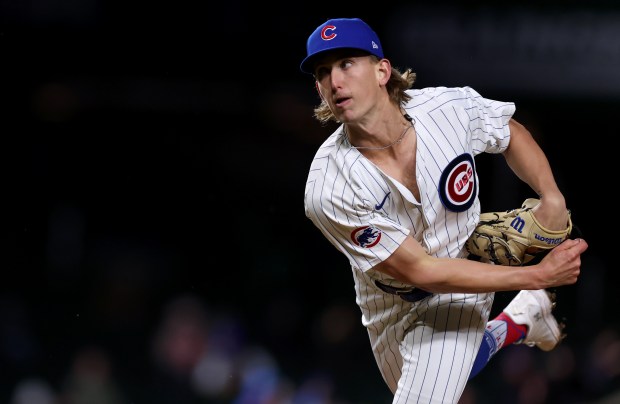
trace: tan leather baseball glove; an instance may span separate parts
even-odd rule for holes
[[[570,211],[566,229],[558,231],[549,230],[543,227],[533,215],[532,210],[541,200],[534,198],[530,198],[525,200],[521,208],[502,212],[496,212],[482,213],[477,227],[466,243],[466,248],[470,254],[487,259],[497,264],[509,266],[519,266],[526,265],[536,258],[539,258],[561,243],[569,237],[573,226]]]

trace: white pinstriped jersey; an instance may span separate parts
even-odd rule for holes
[[[433,257],[466,257],[464,245],[479,220],[478,179],[473,158],[480,153],[501,153],[507,148],[510,137],[508,122],[515,110],[515,104],[486,99],[470,87],[455,88],[437,87],[408,91],[413,97],[404,107],[413,120],[417,138],[416,165],[416,179],[420,194],[419,202],[407,188],[383,172],[348,143],[341,126],[320,146],[311,164],[305,191],[305,212],[327,239],[349,259],[355,283],[356,301],[362,312],[362,322],[369,332],[372,348],[383,376],[393,393],[402,374],[408,371],[402,367],[407,358],[402,345],[406,339],[421,345],[424,341],[406,333],[420,317],[419,307],[423,302],[410,303],[380,290],[374,283],[376,279],[396,287],[407,286],[371,268],[390,256],[407,236],[413,236]],[[447,302],[460,302],[483,313],[471,318],[470,330],[473,334],[463,346],[456,343],[453,354],[466,356],[460,377],[446,376],[445,387],[456,391],[457,399],[463,389],[483,332],[493,298],[493,294],[446,294],[424,299],[437,307]],[[438,393],[423,390],[430,387],[418,384],[419,396],[436,397]],[[418,377],[404,392],[400,388],[397,395],[408,393],[422,380]],[[460,332],[459,339],[467,338],[467,332]]]

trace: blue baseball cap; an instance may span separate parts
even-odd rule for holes
[[[342,18],[338,19],[330,19],[318,27],[309,37],[307,41],[307,55],[300,65],[301,72],[313,74],[313,65],[317,57],[328,51],[338,49],[356,49],[365,51],[382,59],[384,57],[382,47],[379,39],[377,35],[368,24],[358,18]]]

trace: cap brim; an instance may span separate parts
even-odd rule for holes
[[[320,58],[331,52],[341,50],[349,50],[352,52],[357,52],[361,55],[371,55],[373,54],[364,49],[357,48],[346,46],[340,47],[335,47],[319,51],[308,56],[301,62],[300,66],[300,70],[305,73],[314,74],[314,66],[319,58]]]

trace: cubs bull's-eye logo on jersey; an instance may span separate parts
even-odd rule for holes
[[[469,153],[465,153],[457,157],[446,166],[440,178],[438,190],[442,202],[446,209],[455,212],[462,212],[470,208],[474,201],[477,194],[477,187],[474,162],[473,158]]]
[[[381,231],[378,229],[371,226],[362,226],[352,231],[351,236],[352,241],[358,246],[365,248],[370,248],[376,245],[380,241],[381,237]]]

